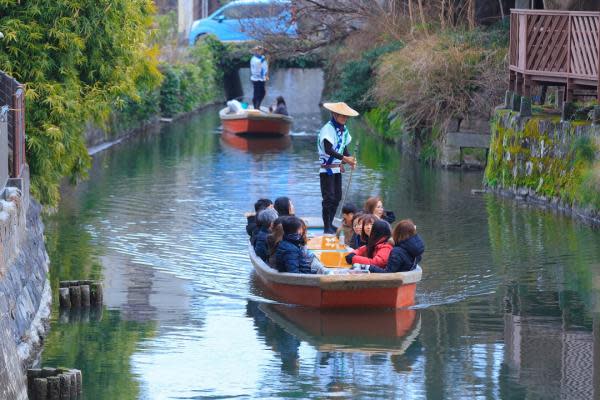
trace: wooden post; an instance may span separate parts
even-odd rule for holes
[[[59,303],[61,308],[71,308],[71,303],[69,289],[68,287],[63,287],[59,288]]]
[[[63,373],[59,375],[60,383],[60,392],[61,394],[60,399],[63,400],[70,400],[71,398],[70,394],[71,380],[68,374],[67,373]]]
[[[90,288],[91,304],[95,306],[98,306],[102,305],[103,301],[103,286],[101,282],[93,282]]]
[[[34,399],[43,399],[47,399],[47,380],[44,378],[35,378],[34,381]]]
[[[27,372],[28,394],[28,396],[32,399],[34,399],[34,380],[37,378],[41,378],[41,369],[28,369]]]
[[[77,308],[81,307],[81,290],[80,286],[72,286],[69,288],[70,292],[71,306],[73,308]]]
[[[90,307],[90,286],[88,285],[82,285],[80,286],[81,290],[81,303],[82,307]]]
[[[57,376],[52,376],[47,378],[47,399],[50,400],[60,400],[60,378]]]

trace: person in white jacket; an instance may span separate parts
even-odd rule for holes
[[[250,61],[250,68],[251,80],[253,84],[253,105],[254,109],[260,110],[261,104],[266,94],[265,83],[269,79],[268,72],[268,62],[264,54],[266,50],[261,46],[255,46],[253,49],[253,55]]]

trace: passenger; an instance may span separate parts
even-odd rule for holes
[[[368,243],[372,228],[374,223],[378,220],[377,217],[372,214],[364,214],[362,220],[362,227],[360,237],[360,246],[364,246]]]
[[[311,273],[311,267],[314,257],[307,250],[305,245],[307,241],[306,232],[306,226],[300,218],[293,217],[282,220],[282,224],[284,235],[282,241],[278,244],[275,257],[276,265],[276,269],[281,272],[296,273]]]
[[[353,230],[353,218],[357,211],[356,205],[351,204],[345,204],[342,208],[342,222],[341,226],[337,230],[336,235],[339,240],[340,237],[343,232],[344,238],[344,245],[350,246],[352,242]]]
[[[286,102],[282,96],[278,96],[276,99],[276,104],[274,108],[273,106],[273,113],[288,116],[289,114],[287,108]]]
[[[372,228],[367,245],[359,248],[346,256],[346,261],[350,264],[359,264],[367,266],[374,265],[383,268],[388,264],[388,259],[393,247],[389,242],[391,236],[390,225],[386,222],[382,220],[377,220],[372,224]]]
[[[355,213],[352,221],[353,233],[351,238],[351,242],[349,246],[354,249],[358,249],[361,245],[362,223],[362,219],[365,214],[361,211],[357,211],[359,212]]]
[[[395,221],[396,218],[394,213],[391,211],[385,211],[382,201],[379,197],[370,197],[365,203],[364,209],[366,213],[372,214],[376,216],[377,218],[382,219],[386,221],[391,224]]]
[[[277,211],[279,216],[294,216],[295,214],[295,209],[291,200],[287,197],[280,197],[275,200],[274,207],[276,211]]]
[[[275,257],[277,248],[279,244],[283,238],[284,234],[282,225],[282,221],[291,217],[287,216],[277,218],[274,222],[273,221],[271,232],[268,236],[267,239],[269,254],[268,265],[275,269],[276,263],[276,259]]]
[[[274,209],[268,208],[259,213],[257,218],[258,224],[258,233],[254,236],[255,240],[253,244],[256,255],[260,257],[263,261],[268,262],[269,254],[267,238],[271,231],[272,225],[274,221],[279,217],[277,213]]]
[[[255,210],[255,214],[249,213],[246,214],[247,219],[247,223],[246,230],[247,234],[252,237],[253,233],[255,233],[257,229],[256,217],[260,211],[273,206],[273,202],[268,199],[259,199],[254,205]]]
[[[416,227],[411,219],[400,221],[393,231],[393,238],[395,245],[392,250],[389,257],[388,263],[386,268],[379,268],[375,266],[370,266],[369,271],[375,273],[389,273],[409,271],[415,269],[418,264],[421,260],[425,249],[425,245],[420,237],[416,232]]]

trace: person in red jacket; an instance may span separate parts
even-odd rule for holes
[[[350,264],[374,265],[383,268],[387,265],[390,253],[394,247],[389,242],[391,235],[390,225],[385,220],[376,220],[373,224],[369,237],[367,246],[362,246],[346,256],[346,261]]]

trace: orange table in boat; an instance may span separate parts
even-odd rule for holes
[[[348,252],[332,251],[327,251],[311,250],[318,258],[325,267],[330,268],[350,268],[351,266],[345,261],[345,256]]]
[[[345,251],[349,248],[347,246],[339,242],[339,239],[335,236],[317,236],[309,239],[307,245],[308,249],[312,250],[333,251]]]

